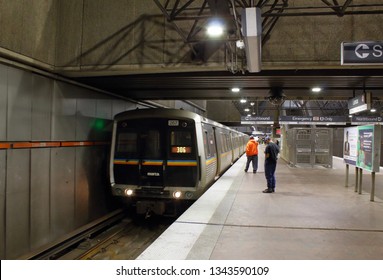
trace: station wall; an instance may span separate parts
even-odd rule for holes
[[[190,47],[167,20],[155,3],[150,0],[116,0],[112,2],[104,0],[44,0],[24,1],[2,0],[0,4],[0,26],[4,26],[0,40],[0,54],[30,63],[58,73],[69,74],[83,71],[102,72],[115,70],[127,73],[158,73],[172,71],[182,72],[201,71],[201,60],[194,61]],[[340,67],[340,48],[342,42],[368,41],[380,41],[383,30],[383,26],[377,23],[382,22],[383,14],[355,15],[346,14],[343,18],[335,15],[311,16],[281,16],[262,48],[262,69],[318,69]],[[203,64],[203,71],[227,70],[225,48],[211,45],[216,51],[207,56]],[[318,0],[296,0],[288,4],[291,9],[301,6],[316,6]],[[190,30],[190,22],[176,22],[182,30]],[[195,7],[202,7],[204,0],[194,2]],[[377,0],[365,0],[366,4]]]
[[[112,118],[115,114],[125,110],[133,109],[141,106],[75,85],[60,81],[6,65],[0,63],[0,242],[0,259],[14,259],[56,239],[99,217],[115,208],[112,198],[108,195],[109,187],[106,176],[108,152]]]

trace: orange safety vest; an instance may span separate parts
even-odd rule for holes
[[[249,156],[258,155],[258,142],[254,141],[256,140],[250,139],[252,140],[249,140],[246,146],[246,155]]]

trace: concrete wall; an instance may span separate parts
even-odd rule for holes
[[[150,0],[116,0],[112,2],[105,0],[67,0],[58,2],[59,31],[60,35],[57,41],[60,56],[56,56],[56,71],[78,70],[80,66],[83,71],[116,71],[120,70],[138,72],[153,71],[154,68],[157,73],[159,68],[168,67],[181,67],[185,63],[190,67],[190,49],[184,44],[179,36],[170,26],[154,2]]]
[[[239,122],[241,121],[241,117],[238,110],[236,109],[234,105],[231,101],[223,100],[217,100],[213,101],[207,101],[207,107],[206,105],[207,113],[207,118],[214,120],[218,122]]]
[[[0,64],[0,145],[0,227],[0,259],[13,259],[52,241],[116,208],[109,193],[109,186],[107,177],[107,156],[110,147],[106,142],[110,142],[111,122],[113,115],[122,111],[136,108],[136,105],[122,100],[118,100],[100,93],[12,67]],[[31,147],[31,143],[39,143],[39,147]],[[63,147],[63,143],[71,144]]]
[[[347,15],[340,17],[334,15],[328,16],[285,17],[281,17],[275,27],[269,40],[262,49],[263,53],[262,58],[264,67],[277,68],[279,69],[284,67],[291,68],[291,66],[296,65],[302,68],[310,67],[310,69],[319,67],[324,68],[330,66],[340,66],[341,53],[340,48],[343,41],[347,42],[360,41],[381,41],[381,34],[383,34],[383,27],[380,23],[383,19],[383,15],[374,15]],[[296,1],[289,1],[289,8],[301,6],[309,6],[309,2],[313,3],[313,6],[318,6],[318,1],[294,0]],[[370,0],[365,0],[363,4],[377,3],[376,1]]]
[[[69,75],[77,75],[80,71],[95,72],[122,71],[126,73],[177,71],[193,71],[226,70],[224,48],[219,48],[217,52],[211,56],[206,63],[198,64],[192,62],[190,48],[183,42],[181,37],[166,20],[159,9],[152,0],[73,0],[0,0],[0,26],[2,26],[2,35],[0,39],[0,54],[14,57],[49,67],[54,67],[55,71]],[[270,39],[264,45],[262,51],[262,69],[284,68],[310,68],[338,67],[340,63],[340,45],[342,41],[381,40],[383,15],[347,15],[343,17],[330,16],[281,17],[272,32]],[[317,0],[298,0],[289,2],[289,7],[317,4]],[[178,23],[187,30],[191,30],[187,22]],[[372,0],[365,0],[364,4],[376,2]]]
[[[0,55],[7,56],[35,64],[48,69],[53,69],[53,65],[55,64],[57,27],[57,0],[0,0],[0,24],[1,28],[0,45]]]

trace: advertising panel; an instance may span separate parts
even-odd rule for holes
[[[357,155],[358,129],[357,127],[350,127],[344,129],[344,137],[343,152],[343,156],[345,163],[350,164],[356,166]]]
[[[380,162],[380,155],[381,131],[380,126],[376,125],[367,125],[363,126],[358,126],[357,156],[356,165],[358,167],[371,172],[379,172]]]

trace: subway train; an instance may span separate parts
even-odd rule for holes
[[[140,109],[119,113],[114,118],[109,170],[109,176],[113,196],[123,197],[127,205],[133,205],[137,214],[141,214],[149,216],[153,214],[165,216],[176,215],[182,205],[192,203],[200,197],[219,176],[225,172],[244,152],[248,137],[247,135],[237,131],[192,112],[180,109],[172,109],[157,108],[153,109]]]

